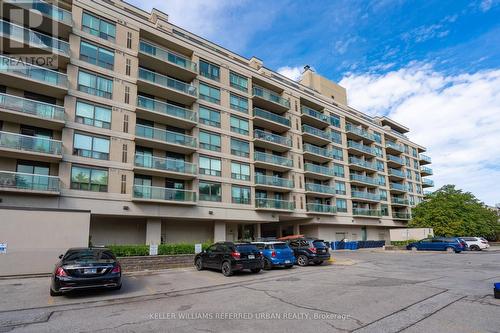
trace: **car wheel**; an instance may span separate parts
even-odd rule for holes
[[[297,259],[297,262],[299,266],[307,266],[309,263],[309,258],[308,260],[307,256],[303,255],[299,255]]]
[[[447,251],[445,252],[452,253],[456,251],[451,247],[447,247],[446,250]]]
[[[417,251],[418,249],[418,248],[414,246],[412,247],[411,248],[412,251]]]
[[[198,258],[195,263],[195,266],[198,271],[199,271],[203,270],[203,266],[202,259],[200,258]]]
[[[264,259],[264,270],[268,270],[272,269],[272,265],[270,261],[268,259]]]
[[[226,261],[222,264],[222,268],[221,269],[224,276],[228,277],[232,275],[233,273],[231,266],[231,264],[227,261]]]
[[[252,271],[250,272],[255,273],[259,273],[261,270],[261,268],[255,268],[250,270]]]
[[[470,246],[470,250],[475,251],[479,251],[480,250],[479,246],[475,245],[471,245],[473,246]]]
[[[54,291],[51,287],[50,290],[50,296],[54,296],[53,297],[57,296],[61,296],[62,294],[62,292],[58,291]]]

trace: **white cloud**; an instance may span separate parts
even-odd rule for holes
[[[379,75],[371,73],[359,75],[349,74],[342,79],[340,84],[347,88],[350,104],[357,109],[375,115],[386,115],[410,128],[409,137],[415,142],[427,147],[429,156],[433,159],[434,179],[437,187],[450,183],[473,193],[480,199],[489,204],[500,202],[500,70],[487,70],[474,73],[464,73],[456,75],[446,75],[433,69],[432,65],[413,63],[404,68]]]
[[[277,69],[277,72],[286,77],[295,81],[299,81],[302,76],[303,66],[297,66],[293,67],[285,66]]]
[[[453,15],[451,16],[447,16],[437,23],[429,25],[424,25],[416,28],[408,32],[403,33],[401,36],[402,39],[407,42],[409,41],[413,41],[417,43],[424,42],[431,39],[436,38],[442,38],[447,36],[451,32],[447,28],[448,25],[455,22],[459,16]]]
[[[480,9],[484,12],[490,10],[493,5],[493,0],[482,0],[480,4]]]

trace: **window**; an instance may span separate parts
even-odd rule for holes
[[[218,104],[220,104],[220,91],[218,88],[212,87],[203,83],[199,82],[199,98],[203,100]]]
[[[385,170],[384,163],[383,161],[377,160],[376,161],[376,167],[378,171],[383,171]]]
[[[251,191],[249,187],[248,187],[233,185],[231,189],[231,193],[232,203],[241,204],[250,204],[251,202]]]
[[[234,110],[246,113],[248,113],[248,99],[231,93],[230,96],[230,108]]]
[[[126,175],[121,175],[121,194],[126,194]]]
[[[221,138],[219,134],[209,133],[211,132],[200,131],[199,135],[200,147],[201,148],[210,150],[215,151],[221,151]]]
[[[375,154],[378,157],[383,157],[383,152],[381,148],[382,147],[376,146],[374,146]]]
[[[130,102],[130,88],[129,86],[125,86],[124,93],[124,102],[125,104],[129,104]]]
[[[340,121],[340,117],[336,115],[332,115],[334,114],[330,115],[330,124],[335,127],[340,128],[341,126]]]
[[[200,123],[208,125],[219,128],[221,125],[221,119],[220,112],[200,105],[199,108],[199,119]]]
[[[405,144],[404,145],[404,150],[406,154],[409,154],[409,146]]]
[[[343,153],[342,149],[335,147],[332,148],[333,158],[336,160],[343,160]]]
[[[111,129],[111,120],[112,110],[109,108],[86,102],[81,101],[77,101],[76,106],[76,114],[75,121],[83,124],[107,129]]]
[[[103,68],[113,70],[114,66],[114,51],[83,41],[81,41],[80,46],[80,60],[84,61],[91,64],[96,65]]]
[[[389,216],[389,214],[388,205],[386,204],[381,204],[381,215],[384,216]]]
[[[107,40],[114,41],[115,39],[116,31],[115,24],[95,16],[87,13],[83,13],[82,20],[82,30],[93,35]]]
[[[86,72],[80,70],[78,78],[78,90],[89,94],[110,99],[112,98],[113,82],[112,80],[107,78]]]
[[[90,136],[78,133],[74,134],[73,154],[79,156],[98,159],[105,160],[109,160],[109,147],[110,143],[109,139],[98,137]]]
[[[414,192],[414,190],[413,183],[409,182],[407,184],[407,188],[409,192]]]
[[[129,115],[125,114],[124,116],[123,127],[123,131],[124,133],[128,133],[129,123]]]
[[[344,166],[340,164],[336,164],[336,162],[333,166],[334,174],[337,177],[345,178]]]
[[[199,173],[201,174],[215,176],[221,176],[221,171],[222,167],[221,164],[221,160],[217,158],[211,158],[204,156],[200,156],[199,159]]]
[[[231,177],[234,179],[248,181],[250,180],[250,168],[249,164],[242,163],[236,162],[231,162]]]
[[[386,179],[384,175],[379,174],[377,175],[378,177],[378,181],[379,185],[385,185],[386,183]]]
[[[333,142],[338,144],[342,144],[342,136],[340,132],[333,130],[331,130],[331,138]]]
[[[346,195],[346,187],[344,182],[335,182],[335,188],[336,194],[342,195]]]
[[[128,157],[128,146],[127,144],[123,144],[122,147],[122,163],[127,163]]]
[[[77,166],[72,166],[71,173],[71,189],[91,191],[98,192],[107,192],[108,188],[108,170],[90,168]]]
[[[203,76],[213,80],[219,81],[220,79],[220,67],[216,65],[207,62],[203,60],[200,60],[199,67],[200,65],[200,74]]]
[[[385,190],[380,189],[379,191],[380,199],[383,201],[387,201],[387,191]]]
[[[380,144],[382,143],[381,134],[377,132],[373,132],[373,135],[376,142]]]
[[[415,196],[411,195],[409,195],[409,201],[410,205],[413,205],[411,206],[415,205]]]
[[[412,156],[416,158],[417,156],[418,158],[417,149],[415,147],[412,147]]]
[[[407,169],[406,172],[406,178],[411,180],[412,178],[412,174],[411,170]]]
[[[418,161],[414,159],[413,161],[414,169],[419,169],[419,162]]]
[[[127,48],[131,49],[132,47],[132,32],[128,31],[127,34]]]
[[[243,119],[235,116],[231,116],[230,119],[230,123],[231,131],[237,133],[245,135],[249,135],[249,124],[248,120]]]
[[[203,201],[211,201],[220,202],[222,197],[222,188],[220,183],[215,183],[200,181],[199,184],[199,199]]]
[[[129,76],[131,75],[131,59],[127,58],[126,61],[126,75]]]
[[[231,139],[231,154],[238,156],[245,157],[249,157],[249,144],[248,142],[232,138]]]
[[[336,201],[336,205],[338,213],[339,212],[347,212],[347,201],[344,199],[337,198]]]
[[[247,78],[235,73],[231,72],[230,73],[230,86],[237,89],[247,92],[248,90],[248,80]]]

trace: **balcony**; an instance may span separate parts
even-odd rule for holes
[[[305,176],[310,178],[323,180],[327,180],[333,177],[334,177],[334,170],[331,168],[310,163],[304,163]]]
[[[316,110],[310,108],[306,106],[302,105],[301,108],[301,114],[302,122],[303,124],[307,124],[318,127],[323,129],[329,126],[330,122],[330,117]]]
[[[27,91],[33,91],[44,95],[62,99],[67,94],[68,84],[67,75],[59,72],[42,67],[19,62],[17,58],[11,58],[0,54],[0,82],[9,82],[9,87],[15,88]]]
[[[409,204],[409,200],[407,199],[402,198],[398,197],[391,197],[391,204],[394,206],[408,206]]]
[[[424,192],[423,190],[423,195],[429,195],[433,194],[433,191],[429,191],[425,190]]]
[[[258,108],[253,108],[253,120],[254,126],[261,127],[271,130],[275,132],[281,133],[285,132],[289,130],[291,125],[290,120],[284,117],[269,111]]]
[[[313,214],[335,214],[337,210],[335,206],[325,204],[311,203],[307,203],[306,208],[308,213]]]
[[[317,145],[325,145],[331,142],[331,135],[330,131],[324,131],[308,125],[304,124],[303,126],[302,124],[303,139],[308,142]]]
[[[190,82],[196,78],[198,72],[197,65],[188,58],[173,52],[165,48],[153,44],[143,40],[140,40],[139,45],[139,58],[140,64],[144,66],[160,72],[165,72],[174,77],[176,77],[184,81]]]
[[[137,144],[147,147],[167,150],[180,153],[187,154],[194,152],[197,148],[197,141],[194,137],[179,133],[165,130],[137,124],[136,127],[136,138],[135,140]]]
[[[376,156],[376,153],[374,148],[356,142],[351,140],[348,140],[348,151],[352,154],[357,155],[361,155]]]
[[[136,113],[139,118],[168,124],[179,128],[190,129],[197,125],[197,113],[189,109],[180,107],[172,104],[156,100],[139,95],[137,101],[137,106]]]
[[[17,96],[0,93],[0,119],[5,121],[14,122],[19,122],[34,126],[55,129],[61,129],[65,123],[65,114],[64,107],[24,98]]]
[[[377,187],[381,185],[378,178],[355,174],[350,174],[350,176],[351,184],[356,185],[366,186],[373,187]]]
[[[423,178],[422,179],[422,187],[426,188],[429,187],[434,187],[434,181],[429,179]]]
[[[331,186],[327,185],[318,184],[312,183],[307,183],[306,182],[305,187],[306,194],[311,194],[315,196],[322,197],[331,197],[335,195],[335,188]]]
[[[282,113],[286,112],[290,107],[290,101],[282,97],[277,93],[262,87],[254,85],[252,90],[253,94],[252,98],[253,100],[253,105],[257,107]]]
[[[160,97],[186,105],[190,105],[195,102],[198,97],[197,88],[190,84],[140,67],[139,70],[139,75],[137,83],[139,92],[143,92],[151,95]]]
[[[290,150],[292,145],[291,139],[286,137],[271,133],[260,130],[254,130],[254,146],[259,147],[265,148],[276,151],[280,152],[284,152]]]
[[[197,166],[194,164],[186,162],[182,160],[158,157],[149,155],[137,154],[135,156],[135,164],[134,170],[147,175],[165,177],[180,179],[192,179],[196,177],[197,171]]]
[[[404,162],[402,158],[398,157],[393,155],[387,154],[387,165],[390,166],[399,167],[404,165]]]
[[[368,217],[373,218],[378,218],[382,216],[382,214],[381,210],[371,209],[365,209],[357,208],[353,208],[353,215],[358,216]]]
[[[295,209],[295,205],[293,201],[279,200],[275,199],[261,198],[256,198],[255,201],[255,205],[256,209],[261,210],[265,210],[288,211],[292,211]]]
[[[267,169],[277,171],[285,171],[290,170],[293,166],[293,161],[290,159],[284,157],[266,153],[255,151],[254,153],[255,167]]]
[[[403,220],[410,220],[411,218],[411,214],[407,213],[399,212],[392,212],[392,216],[394,219]]]
[[[311,160],[316,162],[323,163],[327,162],[333,159],[333,152],[330,150],[316,146],[306,143],[303,144],[304,155],[304,159]]]
[[[351,191],[351,196],[353,200],[356,199],[355,201],[364,201],[377,202],[381,200],[380,195],[381,194],[375,193],[366,192],[360,191]]]
[[[363,129],[352,124],[346,124],[346,128],[345,126],[347,137],[348,139],[359,140],[367,140],[371,142],[375,141],[375,136],[364,129]]]
[[[350,156],[348,160],[349,164],[349,167],[353,169],[354,170],[362,171],[364,170],[377,171],[377,167],[376,163],[372,162],[368,162],[364,160],[354,157]]]
[[[386,151],[390,153],[392,153],[399,154],[404,152],[404,148],[403,146],[392,141],[386,141]]]
[[[23,194],[32,194],[55,195],[60,195],[60,177],[52,176],[5,171],[0,171],[0,191],[5,192],[19,192]]]
[[[400,180],[405,179],[405,175],[403,171],[397,169],[389,168],[388,169],[389,179],[391,179]]]
[[[257,174],[255,176],[255,187],[259,189],[264,189],[273,191],[277,191],[286,192],[290,191],[294,188],[294,184],[293,180],[278,177],[274,176],[269,176]]]
[[[133,185],[133,201],[139,201],[165,203],[181,204],[192,205],[196,204],[196,192],[187,190],[149,186],[137,185]]]
[[[431,164],[432,162],[431,157],[421,154],[419,156],[419,161],[420,165],[422,165]]]
[[[393,183],[391,182],[389,187],[391,192],[393,192],[406,193],[408,190],[406,185],[397,183]]]
[[[14,133],[0,131],[0,150],[2,157],[6,157],[39,161],[52,162],[59,162],[62,158],[62,141],[54,140],[46,138],[30,136]]]
[[[421,176],[428,176],[433,175],[433,170],[431,168],[427,167],[421,167],[420,173],[421,171]]]

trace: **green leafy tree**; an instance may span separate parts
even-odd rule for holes
[[[409,224],[409,227],[416,227],[433,228],[435,236],[480,236],[490,238],[495,238],[495,231],[498,227],[496,214],[489,209],[472,194],[455,188],[455,185],[446,185],[438,190],[426,196],[424,201],[419,204],[412,211],[413,217]]]

